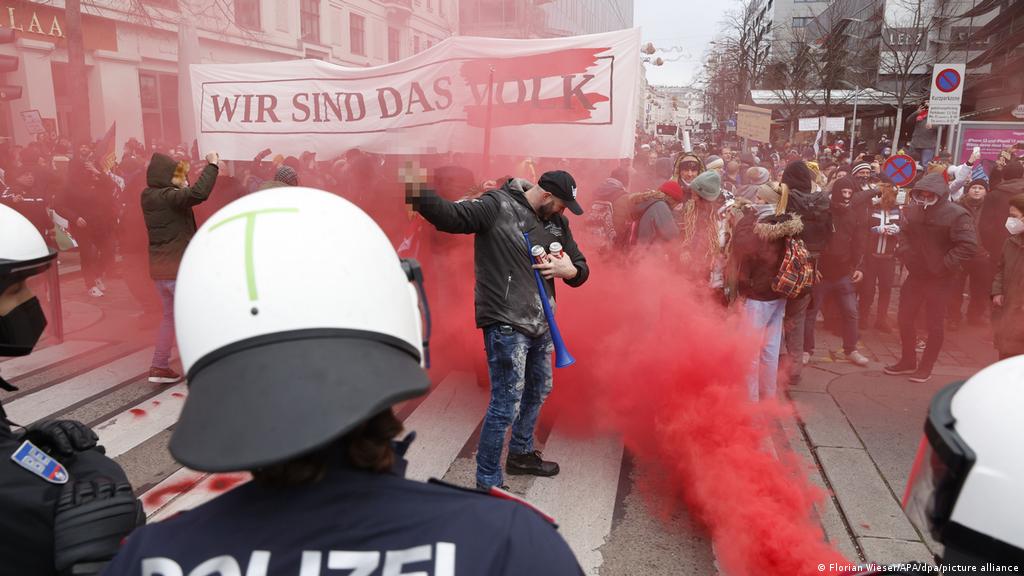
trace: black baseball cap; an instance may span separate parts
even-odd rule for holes
[[[577,192],[577,187],[574,178],[567,172],[559,170],[545,172],[539,179],[538,184],[541,188],[563,201],[572,213],[579,216],[583,214],[583,210],[576,200]]]

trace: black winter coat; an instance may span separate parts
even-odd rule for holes
[[[832,231],[828,243],[819,260],[819,269],[825,279],[838,279],[850,274],[861,267],[865,246],[867,228],[863,210],[855,205],[843,207],[833,202],[831,210],[831,227]]]
[[[577,276],[564,282],[573,288],[582,285],[590,275],[586,260],[573,238],[567,217],[555,214],[546,222],[539,219],[523,194],[534,185],[524,180],[510,179],[499,189],[489,191],[477,199],[453,203],[438,196],[431,190],[423,190],[420,197],[412,200],[413,208],[441,232],[475,234],[475,310],[477,328],[497,324],[508,324],[529,337],[540,337],[549,330],[542,308],[533,269],[533,261],[522,233],[527,232],[533,245],[549,246],[551,242],[558,241],[578,271]],[[544,281],[550,304],[554,310],[554,281]]]
[[[1005,222],[1009,214],[1009,201],[1013,196],[1024,193],[1024,177],[1009,180],[1005,180],[994,186],[986,196],[982,209],[978,226],[980,241],[986,251],[992,255],[1000,255],[1005,241],[1010,236],[1005,227]]]
[[[171,182],[178,165],[172,158],[155,152],[147,169],[147,187],[141,194],[141,206],[148,233],[150,275],[155,280],[174,280],[185,249],[196,231],[196,223],[192,208],[208,199],[218,174],[218,166],[210,163],[202,171],[194,186],[187,188],[176,187]]]
[[[746,208],[743,216],[732,229],[731,257],[737,264],[737,290],[740,295],[749,299],[761,301],[771,301],[785,297],[772,289],[772,284],[779,271],[785,252],[785,238],[798,236],[804,229],[799,215],[786,214],[779,216],[769,214],[759,219],[756,209]]]
[[[940,279],[948,278],[962,270],[962,265],[973,258],[978,251],[978,239],[973,220],[969,212],[960,205],[950,202],[948,195],[948,188],[940,175],[934,179],[929,175],[919,183],[917,187],[936,193],[939,201],[928,207],[915,203],[906,207],[897,255],[911,273],[922,277]]]

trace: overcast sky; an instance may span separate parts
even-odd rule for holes
[[[634,0],[634,24],[642,28],[642,43],[653,42],[656,47],[666,49],[675,46],[682,48],[684,52],[664,52],[656,54],[667,60],[683,56],[679,61],[665,63],[662,67],[646,64],[648,82],[653,85],[690,85],[701,65],[701,57],[708,43],[717,33],[727,11],[738,5],[738,0]]]

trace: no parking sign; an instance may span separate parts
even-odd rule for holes
[[[883,171],[892,181],[895,186],[902,187],[906,186],[912,182],[916,176],[917,169],[916,163],[912,157],[904,154],[900,154],[891,157],[886,160],[883,166]]]
[[[929,106],[928,121],[933,125],[950,125],[959,123],[960,110],[964,85],[964,80],[966,65],[962,63],[958,64],[934,64]]]

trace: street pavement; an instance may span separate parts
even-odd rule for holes
[[[819,329],[818,350],[801,383],[786,392],[797,407],[798,418],[781,422],[775,450],[791,450],[803,458],[809,478],[829,495],[815,510],[829,540],[852,561],[896,562],[913,559],[928,560],[935,547],[908,522],[898,505],[921,434],[924,414],[932,394],[948,382],[967,376],[996,358],[980,328],[950,334],[931,383],[921,385],[881,374],[881,364],[891,362],[898,343],[893,336],[866,331],[860,347],[874,362],[864,369],[840,360],[839,339]],[[122,280],[111,278],[104,298],[88,297],[73,254],[63,254],[60,273],[66,335],[62,344],[47,336],[32,356],[0,361],[0,371],[21,390],[2,399],[11,420],[25,426],[40,419],[75,418],[94,427],[108,453],[126,469],[152,523],[197,505],[250,479],[246,474],[204,474],[180,467],[168,454],[167,444],[187,392],[186,384],[156,385],[146,382],[157,318],[141,315]],[[508,477],[509,487],[555,517],[587,574],[613,576],[643,574],[717,574],[711,543],[698,522],[683,512],[667,517],[656,495],[641,494],[638,485],[651,485],[651,472],[637,468],[617,437],[580,439],[563,432],[555,415],[554,424],[538,430],[538,447],[563,469],[556,478]],[[399,405],[396,411],[407,429],[418,432],[409,454],[409,477],[424,480],[433,476],[464,486],[473,486],[474,452],[488,397],[471,373],[450,372],[437,378],[429,395]]]

